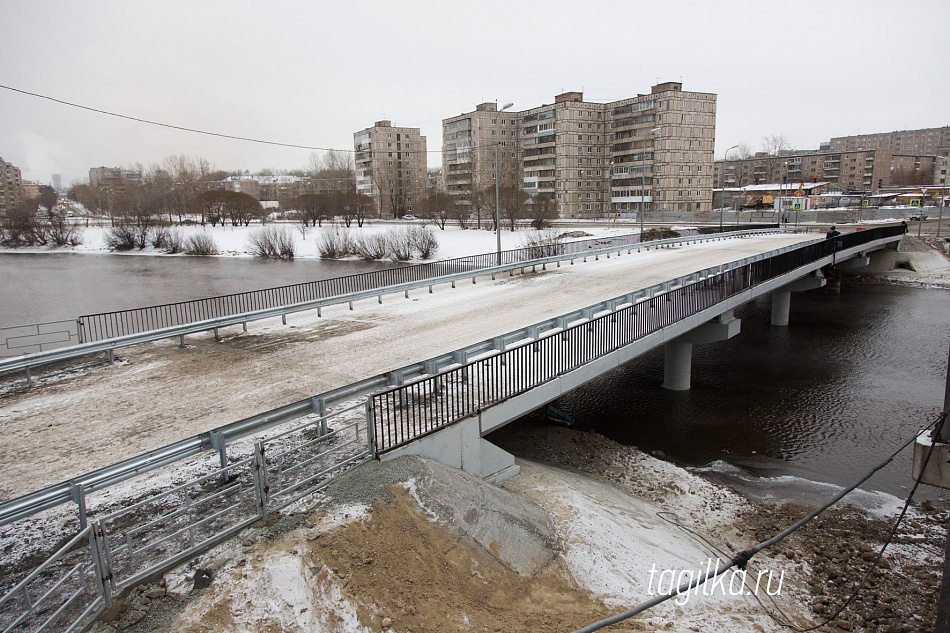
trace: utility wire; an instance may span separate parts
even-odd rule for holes
[[[724,573],[733,567],[745,568],[752,557],[761,551],[776,544],[837,503],[848,494],[857,488],[877,472],[892,462],[897,455],[915,441],[919,434],[915,434],[878,465],[874,467],[855,483],[841,491],[830,500],[801,519],[785,530],[750,549],[740,552],[729,561],[720,564],[716,570],[710,571],[704,576],[682,584],[674,590],[657,596],[633,608],[598,621],[575,631],[572,633],[590,633],[630,618],[670,599],[687,592]],[[883,555],[884,549],[893,537],[900,522],[903,518],[923,475],[923,469],[907,499],[903,510],[871,569],[872,572]],[[838,610],[832,617],[836,617],[846,608],[864,585],[870,574],[870,570],[855,592]],[[941,428],[949,413],[945,411],[924,430],[934,427]],[[825,623],[813,627],[799,630],[810,631],[825,625]],[[933,448],[932,444],[924,465],[925,467]]]
[[[92,107],[0,84],[0,88],[25,95],[30,96],[60,104],[93,112],[136,122],[203,135],[255,143],[299,149],[341,152],[356,154],[356,149],[338,149],[312,146],[266,140],[208,131],[145,119]],[[427,149],[424,153],[443,153],[447,151],[461,151],[457,150]],[[478,146],[473,145],[471,149],[486,149],[494,145]],[[372,150],[378,152],[385,152],[389,149]]]

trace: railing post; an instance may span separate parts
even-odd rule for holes
[[[73,501],[77,504],[79,515],[80,530],[87,528],[87,517],[84,488],[82,484],[70,482],[70,493]]]
[[[366,416],[367,442],[367,447],[373,458],[377,457],[378,453],[375,435],[376,428],[375,425],[375,415],[374,400],[371,394],[367,397],[366,404]]]
[[[226,439],[220,432],[213,430],[209,432],[212,447],[218,450],[219,454],[220,465],[223,470],[222,477],[222,483],[227,483],[229,480],[228,463],[228,459],[226,447]]]
[[[254,443],[254,454],[255,458],[254,471],[253,475],[256,501],[258,506],[258,515],[263,520],[267,519],[268,509],[267,511],[269,489],[265,455],[265,451],[262,440],[259,440]]]
[[[98,521],[93,524],[90,534],[90,547],[96,573],[96,585],[97,591],[103,600],[104,607],[108,609],[112,607],[113,601],[113,573],[106,553],[105,534],[101,525]]]

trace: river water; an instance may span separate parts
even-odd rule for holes
[[[738,309],[742,332],[730,341],[693,347],[692,389],[681,393],[662,389],[663,353],[658,349],[572,392],[554,404],[574,417],[576,425],[682,464],[762,496],[797,496],[828,493],[820,483],[847,485],[931,421],[942,407],[950,330],[950,291],[897,286],[845,284],[840,293],[823,290],[793,294],[789,328],[771,327],[769,296]],[[42,321],[74,318],[78,315],[204,297],[368,271],[387,265],[298,259],[293,262],[230,258],[198,258],[60,254],[0,254],[0,277],[3,281],[0,327]],[[910,453],[906,451],[890,466],[863,487],[901,497],[912,483]],[[539,423],[540,414],[529,415],[524,423]]]
[[[573,416],[577,427],[598,432],[610,438],[673,461],[759,497],[795,498],[810,502],[829,495],[830,485],[849,485],[933,420],[943,407],[950,335],[950,291],[897,286],[845,284],[840,293],[824,290],[793,294],[789,328],[769,326],[771,308],[769,295],[738,309],[742,333],[728,341],[693,347],[692,389],[678,392],[663,389],[663,350],[656,350],[567,394],[553,404]],[[910,449],[861,488],[901,497],[912,484]],[[938,498],[942,491],[926,486],[917,497]],[[540,414],[534,413],[524,423],[539,423]]]
[[[0,327],[4,327],[75,318],[82,315],[182,301],[354,274],[391,267],[392,263],[352,261],[326,261],[315,259],[288,261],[226,257],[170,257],[104,254],[100,255],[63,253],[45,254],[0,254],[0,278],[3,287],[0,305]]]

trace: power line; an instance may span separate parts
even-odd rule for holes
[[[242,141],[300,149],[327,151],[340,151],[354,153],[354,150],[341,150],[329,148],[303,145],[258,139],[202,130],[130,116],[67,101],[49,96],[27,91],[4,85],[0,85],[1,88],[14,92],[93,112],[146,124],[199,134]]]
[[[308,150],[342,152],[356,154],[356,149],[339,149],[304,145],[259,139],[204,130],[151,120],[92,107],[41,94],[28,91],[0,84],[0,88],[21,94],[46,100],[63,105],[136,122],[192,133],[216,137],[268,145]],[[442,153],[447,150],[437,149],[427,149],[424,153]],[[386,150],[372,150],[385,152]]]

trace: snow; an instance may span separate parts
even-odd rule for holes
[[[462,230],[456,226],[447,226],[443,231],[429,223],[439,242],[439,248],[435,259],[448,259],[496,251],[496,236],[493,231],[473,229]],[[262,226],[258,224],[247,226],[193,226],[171,227],[186,239],[191,235],[202,233],[212,236],[219,251],[218,257],[253,257],[248,241],[252,233],[261,230]],[[378,222],[359,228],[355,224],[349,228],[326,224],[321,228],[307,228],[305,235],[299,230],[298,225],[290,223],[270,223],[266,226],[286,227],[292,229],[297,250],[295,258],[306,259],[320,258],[317,248],[321,231],[330,230],[348,231],[353,235],[377,233],[410,226],[422,226],[422,222],[404,223],[392,223]],[[167,255],[149,245],[144,250],[121,253],[110,253],[104,241],[109,226],[91,226],[83,230],[82,244],[74,247],[52,248],[46,247],[0,248],[1,253],[33,253],[66,252],[90,254],[112,254],[116,256],[188,257],[182,254]],[[602,226],[594,227],[580,226],[576,228],[568,226],[554,229],[558,233],[581,230],[591,235],[580,239],[602,238],[639,232],[634,226],[618,223],[616,227]],[[538,231],[527,229],[514,232],[503,230],[501,236],[503,250],[517,249],[525,246],[525,239]]]

